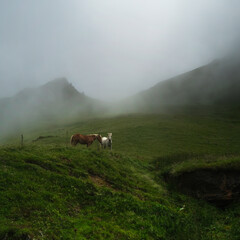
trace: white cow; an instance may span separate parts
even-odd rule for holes
[[[102,148],[106,149],[104,148],[109,147],[112,151],[112,133],[108,133],[108,136],[106,137],[102,137],[102,145],[101,143]]]

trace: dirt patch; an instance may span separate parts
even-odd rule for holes
[[[114,190],[111,184],[105,180],[101,177],[96,175],[91,175],[89,176],[92,182],[98,186],[103,187],[107,187],[112,189],[113,190]]]
[[[207,170],[201,169],[203,170],[194,170],[196,171],[182,173],[182,174],[177,176],[173,176],[169,175],[165,178],[167,182],[174,185],[178,190],[184,193],[195,197],[201,199],[203,199],[219,207],[225,207],[234,201],[240,201],[240,172],[235,170],[213,170],[205,169]]]
[[[72,160],[66,157],[62,156],[60,158],[63,162],[70,163],[72,162]]]

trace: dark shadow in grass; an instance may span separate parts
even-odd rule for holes
[[[33,159],[26,159],[25,162],[34,166],[40,167],[42,169],[53,172],[59,174],[63,174],[63,175],[67,174],[72,177],[77,178],[87,178],[88,174],[75,168],[73,164],[71,167],[67,161],[67,165],[63,164],[55,164],[52,162],[48,161],[44,161]]]
[[[5,232],[0,232],[0,239],[7,240],[7,239],[11,240],[9,239],[15,240],[13,239],[19,240],[17,239],[26,240],[31,240],[30,234],[28,234],[27,230],[20,229],[16,227],[9,227],[9,228],[4,231]]]
[[[42,168],[42,169],[51,171],[55,172],[60,173],[59,171],[54,164],[48,161],[44,161],[32,159],[26,159],[25,162],[27,163],[36,165]]]
[[[34,142],[44,139],[49,138],[53,138],[58,136],[39,136],[39,137],[31,141]]]
[[[184,153],[178,153],[167,155],[161,156],[153,160],[151,163],[156,171],[161,171],[175,164],[180,163],[193,158],[200,157],[204,156],[204,154],[200,154],[192,153],[182,152]]]

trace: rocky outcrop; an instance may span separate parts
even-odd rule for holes
[[[172,176],[170,175],[166,176],[166,180],[170,183],[174,184],[178,190],[184,193],[195,197],[201,199],[203,199],[219,207],[225,207],[234,201],[240,200],[240,171],[232,170],[211,170],[207,169],[207,170],[201,169],[203,170],[197,170],[190,172],[185,172],[177,176]]]

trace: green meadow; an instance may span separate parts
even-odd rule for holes
[[[174,190],[163,180],[163,173],[178,174],[182,172],[200,168],[240,168],[240,115],[238,109],[218,109],[212,110],[204,109],[180,111],[176,113],[148,114],[133,114],[76,121],[70,124],[56,124],[49,127],[23,131],[24,141],[22,147],[20,141],[20,135],[12,136],[1,143],[0,152],[0,239],[133,239],[168,239],[173,240],[177,239],[190,240],[207,239],[211,240],[240,239],[239,219],[240,213],[239,204],[234,203],[225,209],[220,209],[202,200],[198,200]],[[70,136],[75,133],[89,134],[98,133],[105,137],[108,132],[113,132],[113,151],[100,149],[97,140],[90,148],[80,145],[73,147],[69,144]]]

